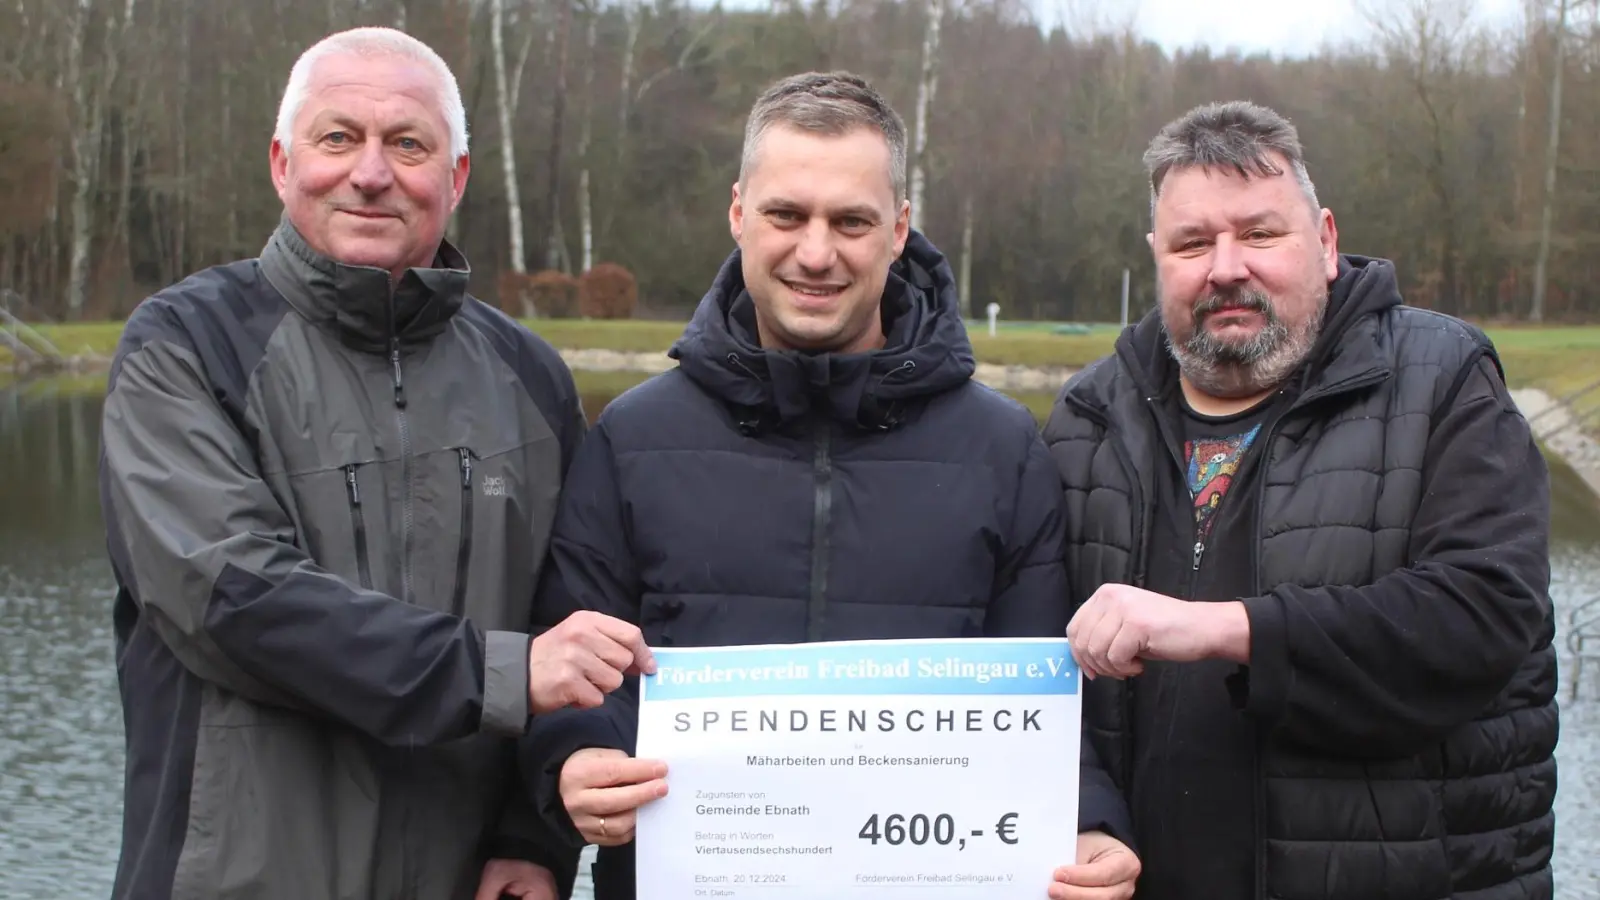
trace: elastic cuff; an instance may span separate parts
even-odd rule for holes
[[[521,742],[519,765],[524,781],[531,786],[534,809],[549,829],[568,844],[581,848],[586,842],[568,815],[560,793],[560,774],[567,760],[578,751],[591,748],[626,750],[615,725],[602,710],[559,710],[549,714],[534,730],[544,732],[537,741],[525,739]]]
[[[524,633],[488,630],[485,634],[485,669],[482,729],[512,736],[522,735],[526,729],[529,717],[529,658],[531,637]]]
[[[1270,722],[1282,716],[1287,707],[1293,674],[1289,659],[1286,615],[1282,599],[1273,593],[1264,596],[1242,600],[1250,622],[1250,663],[1229,679],[1229,688],[1236,704],[1251,716]]]
[[[514,859],[533,863],[550,871],[557,883],[558,897],[565,898],[570,897],[574,886],[581,848],[553,847],[524,838],[503,836],[489,839],[485,845],[485,854],[487,859]]]

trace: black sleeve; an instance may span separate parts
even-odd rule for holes
[[[1232,681],[1235,696],[1248,712],[1290,740],[1370,756],[1410,755],[1475,717],[1503,689],[1550,622],[1548,542],[1550,499],[1546,462],[1490,359],[1483,357],[1465,377],[1456,396],[1438,411],[1425,457],[1421,500],[1411,529],[1410,564],[1365,586],[1306,588],[1287,584],[1246,602],[1251,631],[1250,666]]]
[[[639,621],[639,590],[632,552],[629,547],[613,453],[603,424],[590,431],[578,450],[565,485],[536,602],[541,627],[551,627],[575,610],[594,610],[637,625]],[[570,821],[559,794],[559,774],[568,757],[580,749],[596,746],[633,752],[637,734],[636,677],[628,677],[623,687],[608,695],[603,706],[591,710],[565,709],[535,716],[521,744],[520,763],[537,812],[553,830],[580,847],[583,841]]]
[[[1079,833],[1098,831],[1108,834],[1137,852],[1129,809],[1125,797],[1117,788],[1107,769],[1103,765],[1087,732],[1080,739],[1080,774]]]
[[[1011,522],[985,621],[985,635],[993,637],[1020,636],[1064,638],[1070,620],[1069,591],[1064,561],[1066,542],[1063,492],[1057,471],[1042,440],[1031,433],[1022,468],[1010,500]]]
[[[1064,637],[1073,611],[1065,565],[1066,543],[1065,497],[1059,473],[1043,441],[1035,436],[1030,442],[1013,504],[1014,514],[1007,555],[988,616],[986,634],[990,636]],[[1102,831],[1129,845],[1133,846],[1131,819],[1126,802],[1100,760],[1085,732],[1080,738],[1079,832]]]

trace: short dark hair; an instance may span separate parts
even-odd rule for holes
[[[1306,170],[1303,151],[1297,130],[1291,122],[1272,109],[1246,101],[1229,101],[1198,106],[1164,126],[1151,142],[1143,157],[1149,179],[1152,220],[1162,183],[1171,171],[1194,167],[1231,169],[1246,178],[1254,176],[1268,177],[1283,174],[1271,156],[1279,155],[1288,162],[1291,172],[1314,210],[1320,208],[1314,186]]]
[[[800,73],[784,78],[767,88],[752,107],[746,125],[739,177],[742,185],[752,165],[761,139],[773,125],[782,125],[817,134],[838,136],[860,127],[873,128],[883,135],[891,151],[891,178],[897,203],[906,198],[906,128],[900,116],[866,79],[846,71]]]

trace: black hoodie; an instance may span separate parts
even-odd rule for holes
[[[887,344],[880,350],[853,355],[776,352],[760,348],[737,253],[727,260],[672,354],[681,365],[621,395],[602,413],[573,462],[551,544],[551,562],[539,601],[557,618],[566,609],[591,608],[640,624],[651,646],[703,646],[861,639],[1062,636],[1071,614],[1062,555],[1065,530],[1060,484],[1031,415],[1021,404],[971,380],[974,364],[949,266],[932,244],[914,231],[890,274],[881,305]],[[557,779],[562,762],[580,746],[633,749],[637,737],[632,681],[601,710],[537,717],[524,744],[523,768],[536,794],[536,805],[577,847],[581,842],[559,799]],[[1124,805],[1090,752],[1084,759],[1080,826],[1127,835]],[[602,851],[594,871],[598,900],[633,897],[632,846]]]

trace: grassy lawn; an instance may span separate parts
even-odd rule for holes
[[[1488,329],[1502,355],[1512,386],[1539,387],[1559,400],[1600,379],[1600,326],[1556,327],[1499,326]],[[986,323],[974,322],[968,324],[977,359],[986,363],[1034,367],[1078,367],[1110,352],[1118,330],[1115,325],[1075,326],[1049,322],[1003,323],[995,337],[988,336]],[[555,346],[566,349],[608,349],[627,352],[663,352],[681,334],[683,323],[668,321],[529,320],[524,323]],[[122,329],[119,322],[42,325],[37,330],[65,354],[110,357]],[[1586,421],[1591,432],[1600,433],[1600,392],[1599,388],[1573,400],[1576,409],[1593,417]],[[638,380],[621,372],[584,386],[596,394]],[[1041,413],[1049,407],[1051,395],[1018,397]],[[9,353],[0,348],[0,369],[9,363]]]

